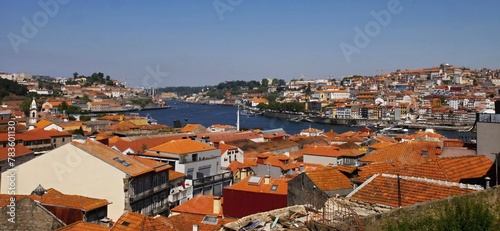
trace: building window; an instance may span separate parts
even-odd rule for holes
[[[62,142],[65,142],[65,138],[62,138]]]
[[[157,196],[154,196],[153,198],[152,209],[155,210],[157,206],[158,200]]]
[[[166,206],[166,198],[165,193],[162,193],[160,197],[160,200],[161,208],[165,208]]]
[[[158,177],[159,176],[155,175],[153,177],[153,187],[159,186],[158,185]]]
[[[196,153],[194,154],[192,154],[192,160],[193,162],[198,160],[198,154]]]
[[[141,178],[138,182],[138,191],[137,189],[138,192],[136,193],[142,193],[143,191],[143,183]]]

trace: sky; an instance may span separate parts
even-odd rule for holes
[[[288,80],[304,76],[310,79],[334,77],[339,78],[351,75],[371,75],[388,73],[400,69],[414,69],[438,66],[443,63],[474,68],[500,68],[500,1],[474,1],[458,0],[454,1],[396,0],[363,1],[229,0],[200,1],[184,0],[118,1],[84,0],[0,0],[0,71],[17,73],[22,72],[59,77],[72,77],[74,72],[84,75],[100,72],[126,83],[131,87],[193,86],[212,85],[231,80],[259,80],[263,78],[278,78]]]

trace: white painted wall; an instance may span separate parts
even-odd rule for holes
[[[116,221],[124,213],[124,206],[125,194],[123,188],[123,180],[125,177],[125,173],[78,148],[69,143],[40,156],[30,161],[16,167],[16,194],[30,194],[40,184],[46,189],[53,188],[65,194],[79,195],[101,199],[106,199],[113,204],[108,205],[108,217]],[[2,179],[0,193],[8,193],[9,181],[8,175],[11,171],[7,171],[1,174]]]

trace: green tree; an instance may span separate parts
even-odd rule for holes
[[[271,85],[276,86],[274,85],[278,85],[279,81],[277,78],[273,78],[271,82]]]
[[[63,101],[58,107],[58,112],[62,113],[63,112],[67,110],[68,109],[68,105],[66,101]]]
[[[75,73],[74,71],[73,76],[75,79],[78,77],[78,73],[76,72]]]
[[[79,129],[75,129],[73,132],[74,135],[78,135],[79,134],[80,135],[84,135],[84,132],[81,126],[80,125]]]
[[[263,78],[261,82],[261,86],[266,87],[268,87],[269,83],[269,80],[267,78]]]
[[[173,123],[173,127],[176,128],[181,128],[182,126],[182,124],[180,120],[174,120]]]

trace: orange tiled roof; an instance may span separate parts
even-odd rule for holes
[[[39,120],[34,126],[37,128],[44,128],[52,124],[53,124],[53,122],[43,119]]]
[[[193,132],[197,129],[203,126],[200,124],[186,124],[181,130],[181,132],[185,133],[189,132]]]
[[[367,165],[357,168],[360,169],[358,173],[359,177],[367,179],[375,174],[382,173],[387,173],[400,169],[404,168],[404,165],[398,162],[379,162],[377,163],[371,163]]]
[[[34,152],[21,144],[18,144],[14,146],[15,150],[15,157],[18,157],[24,155],[33,153]],[[4,148],[0,148],[0,160],[6,160],[9,156],[8,157],[9,152],[9,148],[11,148],[12,147],[8,146]]]
[[[118,137],[116,138],[112,138],[114,142],[109,146],[113,146],[122,152],[129,148],[133,150],[136,153],[142,152],[144,146],[147,149],[155,147],[162,144],[173,140],[180,139],[186,135],[181,134],[180,135],[176,135],[163,137],[149,138],[144,138],[131,141],[127,141],[122,139]]]
[[[265,165],[276,166],[274,167],[279,167],[283,170],[289,170],[294,168],[298,168],[300,166],[296,163],[293,163],[288,156],[284,155],[272,155],[272,154],[266,158],[264,162]],[[288,164],[286,164],[282,161],[285,161],[288,160]]]
[[[116,168],[132,176],[137,176],[145,173],[154,171],[154,169],[126,155],[123,155],[108,147],[98,142],[87,140],[85,143],[73,142],[70,144],[90,154]],[[114,158],[119,158],[131,164],[127,166],[115,160]]]
[[[202,222],[205,216],[205,215],[182,213],[182,214],[171,216],[167,218],[161,216],[154,218],[167,224],[171,224],[177,230],[181,231],[188,230],[192,230],[194,224],[198,224],[198,230],[203,231],[212,231],[221,230],[222,226],[228,223],[236,221],[236,219],[227,218],[223,218],[219,217],[216,224],[210,224]]]
[[[171,231],[175,230],[172,225],[164,222],[158,219],[152,218],[146,215],[141,214],[132,212],[126,212],[121,216],[109,230],[112,231],[138,231],[163,230],[167,231],[171,230]]]
[[[106,231],[110,229],[107,226],[95,224],[96,223],[91,223],[83,221],[79,221],[63,227],[55,230],[56,231]]]
[[[259,138],[263,136],[262,134],[258,134],[258,133],[251,131],[237,132],[230,131],[226,132],[222,132],[206,133],[201,133],[201,135],[204,135],[209,136],[211,141],[213,142],[217,142],[224,141],[226,142],[238,140],[244,140],[248,139]]]
[[[56,231],[106,231],[110,229],[107,226],[101,225],[100,225],[83,221],[78,221],[74,223],[55,230]]]
[[[341,156],[340,149],[338,146],[316,146],[312,147],[304,148],[302,151],[304,155],[324,156],[337,157]]]
[[[232,145],[226,144],[221,142],[221,144],[220,142],[218,148],[221,149],[221,154],[224,154],[227,150],[231,150],[239,148],[237,147]]]
[[[239,169],[242,169],[250,167],[250,165],[248,164],[242,163],[238,161],[232,161],[227,168],[227,169],[232,171],[234,175]]]
[[[128,157],[130,157],[145,165],[146,166],[153,168],[155,171],[155,172],[159,172],[164,170],[172,168],[172,166],[164,162],[159,161],[151,159],[141,157],[137,156],[132,156],[132,155]]]
[[[380,142],[370,145],[369,148],[374,149],[379,149],[389,147],[397,144],[398,143],[386,142],[382,142],[384,141]]]
[[[98,199],[86,197],[78,195],[70,195],[64,194],[54,189],[50,188],[44,195],[40,196],[34,195],[30,195],[29,197],[34,200],[38,201],[43,204],[48,205],[52,205],[65,207],[79,209],[85,211],[89,211],[111,204],[105,199]]]
[[[361,159],[361,161],[368,162],[384,162],[391,161],[395,162],[397,161],[405,165],[409,166],[424,163],[432,159],[436,159],[441,152],[440,145],[438,142],[430,141],[408,141],[410,142],[399,143],[396,145],[374,151],[369,154]],[[424,150],[427,150],[427,157],[422,155]]]
[[[151,151],[155,151],[171,153],[176,154],[186,154],[196,152],[212,150],[215,150],[216,148],[204,143],[197,141],[196,141],[189,139],[183,139],[179,140],[173,140],[164,144],[159,145],[150,149]]]
[[[222,216],[223,212],[222,208],[218,213],[214,213],[214,196],[212,195],[198,195],[178,206],[171,209],[172,212],[182,213],[186,213],[202,215],[221,216]],[[221,205],[223,202],[223,198],[221,198]]]
[[[350,181],[350,179],[343,174],[336,168],[325,168],[325,169],[308,172],[305,173],[314,183],[318,188],[324,191],[330,191],[344,189],[348,189],[352,188]]]
[[[411,178],[402,176],[400,180],[401,200],[401,205],[406,206],[421,202],[423,202],[445,198],[449,196],[470,193],[479,189],[465,188],[461,188],[458,183],[453,184],[453,183],[440,182],[423,178]],[[384,205],[392,207],[398,207],[398,182],[396,175],[384,174],[382,175],[375,175],[348,195],[347,197],[353,200],[365,202],[366,203]]]
[[[454,182],[461,182],[462,180],[473,179],[480,179],[484,178],[492,167],[493,163],[490,159],[483,155],[476,155],[474,156],[465,156],[459,157],[439,158],[429,162],[414,166],[394,171],[396,173],[407,176],[413,176],[433,179]]]
[[[171,181],[181,178],[186,177],[186,175],[184,173],[178,172],[174,170],[169,170],[169,181]]]
[[[248,177],[226,188],[227,189],[243,191],[258,193],[277,194],[283,195],[287,195],[287,190],[288,180],[290,179],[274,178],[270,178],[270,182],[269,184],[265,184],[264,182],[265,180],[263,176],[259,184],[255,185],[256,184],[249,184],[248,181],[253,177]],[[274,184],[278,186],[276,190],[271,192],[271,188]]]

